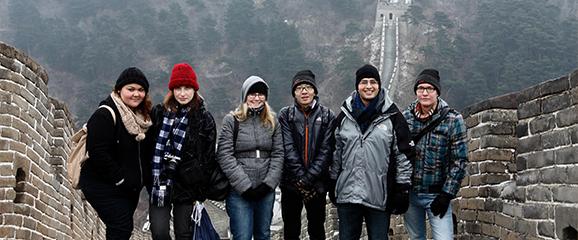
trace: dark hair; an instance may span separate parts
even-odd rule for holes
[[[163,104],[164,108],[168,111],[175,112],[180,104],[176,100],[174,96],[173,90],[169,90],[165,96],[163,100]],[[186,105],[191,107],[192,108],[190,109],[195,111],[199,109],[203,100],[201,98],[197,91],[195,91],[192,100],[188,103]]]

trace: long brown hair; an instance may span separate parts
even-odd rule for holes
[[[163,105],[164,107],[167,111],[176,112],[178,107],[181,104],[175,99],[173,90],[169,90],[165,96],[163,100]],[[194,91],[194,94],[192,100],[188,103],[186,105],[187,107],[191,107],[191,110],[196,111],[199,109],[202,103],[202,98],[198,93],[198,91]]]

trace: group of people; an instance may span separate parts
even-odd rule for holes
[[[226,211],[230,220],[230,231],[234,240],[270,239],[276,187],[280,187],[284,239],[301,239],[301,211],[306,208],[307,233],[312,240],[325,239],[326,197],[337,207],[340,239],[360,239],[364,221],[369,239],[388,239],[390,214],[403,214],[406,228],[411,239],[425,239],[426,214],[431,225],[434,239],[453,239],[451,200],[456,196],[465,173],[467,159],[466,128],[462,116],[440,98],[441,89],[439,71],[432,69],[423,70],[416,79],[414,89],[417,99],[401,112],[382,86],[379,72],[374,66],[364,65],[356,71],[355,89],[343,103],[337,115],[321,103],[314,73],[309,70],[298,71],[292,79],[291,92],[295,104],[282,108],[277,115],[268,103],[269,85],[259,76],[249,76],[242,85],[239,105],[224,117],[218,137],[214,119],[205,106],[194,69],[187,62],[174,65],[168,84],[168,92],[161,103],[153,107],[148,93],[150,85],[141,70],[133,67],[125,69],[118,78],[111,94],[99,104],[112,107],[116,116],[111,116],[110,111],[98,107],[88,122],[87,148],[90,157],[82,168],[79,184],[86,198],[106,226],[106,239],[129,239],[133,228],[133,215],[143,186],[149,191],[149,215],[153,239],[171,239],[169,220],[173,220],[174,236],[178,239],[191,239],[194,227],[191,217],[195,203],[206,200],[213,183],[210,179],[213,172],[220,171],[228,181],[230,189],[225,198]]]

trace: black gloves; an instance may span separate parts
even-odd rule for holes
[[[392,214],[401,214],[405,213],[408,209],[409,205],[409,196],[410,184],[401,184],[396,186],[395,186],[388,196],[386,210]]]
[[[430,208],[434,216],[438,216],[441,218],[445,215],[448,209],[450,203],[453,198],[453,196],[447,193],[443,192],[441,192],[432,202],[430,206]]]
[[[296,182],[295,185],[298,191],[304,202],[307,202],[314,198],[317,194],[317,193],[314,188],[304,182],[305,181],[300,180]]]
[[[330,179],[329,179],[327,183],[328,193],[329,198],[331,202],[335,205],[336,203],[336,197],[335,192],[336,184],[336,180]]]
[[[260,185],[255,188],[251,188],[242,193],[241,196],[247,200],[258,200],[264,197],[264,196],[272,191],[272,188],[271,188],[267,185],[265,183],[261,183]]]

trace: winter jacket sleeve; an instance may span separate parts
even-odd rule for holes
[[[339,133],[341,125],[343,121],[348,121],[347,116],[339,122],[333,121],[332,124],[335,124],[334,130],[331,134],[333,149],[333,157],[329,173],[331,180],[335,181],[338,177],[342,170],[342,161],[343,141],[340,137]]]
[[[395,113],[392,120],[395,122],[394,127],[394,146],[392,154],[394,154],[394,158],[396,162],[396,173],[395,180],[397,184],[411,184],[412,168],[413,170],[412,164],[415,153],[414,149],[410,145],[410,133],[408,125],[403,115],[394,103],[393,107],[395,108]]]
[[[280,124],[277,122],[273,131],[272,138],[272,148],[269,166],[267,174],[263,182],[273,189],[275,189],[279,184],[282,174],[284,153],[283,148],[283,141],[281,131]]]
[[[279,124],[281,129],[282,135],[283,144],[284,152],[284,173],[292,179],[297,180],[303,176],[305,170],[302,163],[301,155],[295,147],[295,141],[293,137],[293,131],[288,121],[288,112],[290,107],[285,107],[280,111],[279,116]]]
[[[111,183],[116,183],[124,179],[124,172],[115,160],[116,129],[113,117],[107,108],[98,108],[88,121],[87,126],[88,131],[87,134],[87,148],[89,155],[88,161],[91,161],[91,165],[98,169],[100,173],[104,173],[108,175],[105,179],[109,179]],[[123,123],[119,121],[119,125]]]
[[[447,193],[456,196],[457,192],[459,191],[462,179],[465,177],[466,170],[465,170],[468,159],[467,158],[467,130],[462,115],[456,112],[457,116],[453,120],[451,126],[450,143],[449,170],[442,190]]]
[[[217,160],[223,171],[229,180],[232,186],[238,193],[242,193],[252,187],[251,181],[235,157],[235,148],[233,140],[234,122],[234,116],[231,114],[227,114],[223,119],[221,131],[218,138]]]
[[[306,182],[311,183],[316,180],[320,178],[323,172],[328,168],[331,163],[332,155],[333,153],[331,144],[332,140],[331,125],[335,117],[331,110],[327,109],[329,112],[329,120],[327,126],[322,127],[323,131],[318,138],[320,138],[318,141],[318,145],[316,145],[319,149],[315,158],[311,163],[309,167],[303,176]],[[322,111],[320,115],[323,115],[323,109],[319,109]]]

